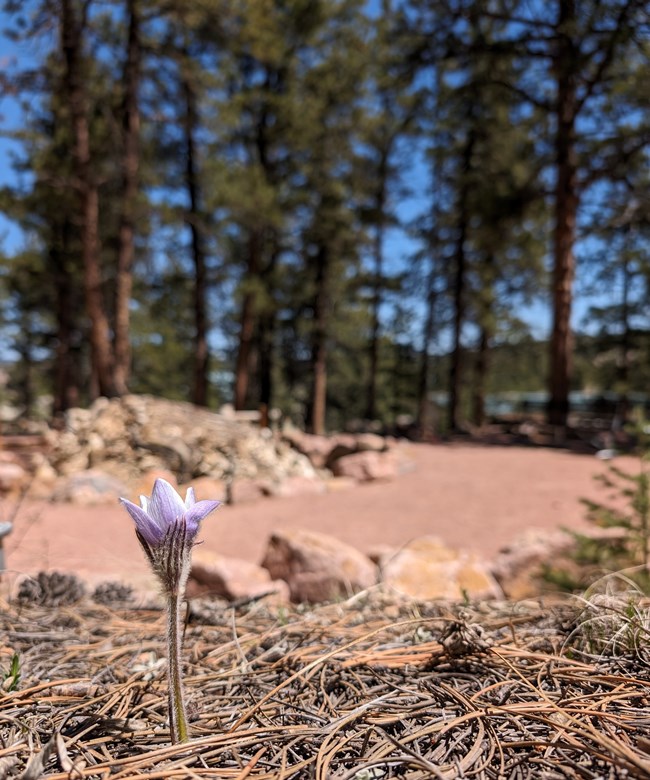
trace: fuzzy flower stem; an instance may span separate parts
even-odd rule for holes
[[[169,651],[168,663],[169,689],[168,693],[169,701],[170,730],[172,743],[179,743],[186,742],[189,737],[184,698],[181,663],[182,629],[180,615],[180,608],[181,600],[178,593],[170,592],[167,596],[168,643]]]

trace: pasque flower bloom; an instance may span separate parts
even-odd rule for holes
[[[125,498],[119,499],[134,521],[138,538],[155,572],[160,578],[165,590],[180,593],[184,587],[189,572],[190,554],[202,520],[219,506],[221,502],[214,500],[197,501],[192,487],[188,488],[184,502],[172,486],[162,478],[155,481],[151,497],[140,496],[140,507]]]
[[[169,662],[169,701],[171,742],[185,742],[188,738],[188,729],[182,681],[181,654],[180,606],[190,569],[192,549],[202,520],[219,506],[221,502],[214,500],[197,501],[193,489],[189,488],[184,501],[170,484],[162,479],[156,479],[150,499],[141,495],[139,506],[124,498],[120,500],[134,521],[136,528],[136,534],[156,574],[160,578],[167,601]]]

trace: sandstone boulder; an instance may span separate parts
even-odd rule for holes
[[[215,596],[224,598],[232,601],[270,594],[284,601],[289,599],[289,590],[287,584],[280,580],[272,581],[270,574],[266,569],[248,561],[220,555],[210,550],[199,548],[194,550],[190,579],[188,583],[187,593],[189,597],[204,596]]]
[[[309,434],[289,425],[283,430],[283,438],[294,448],[308,457],[313,466],[318,469],[326,468],[333,471],[339,459],[362,452],[385,452],[389,447],[389,440],[377,434],[371,433],[340,433],[329,436],[315,435]]]
[[[306,456],[315,468],[320,469],[325,468],[328,457],[334,446],[334,443],[330,437],[310,434],[293,427],[288,425],[283,434],[284,439],[294,448],[299,452]]]
[[[417,600],[440,599],[458,601],[466,597],[478,600],[503,597],[503,593],[495,579],[490,572],[488,566],[475,555],[465,551],[458,551],[448,547],[438,538],[430,536],[416,539],[393,553],[382,552],[379,562],[382,582],[390,588]]]
[[[4,461],[0,461],[0,493],[6,494],[19,492],[26,485],[28,477],[26,470],[17,462]]]
[[[29,497],[33,499],[49,499],[51,496],[57,482],[58,476],[55,470],[43,456],[34,466],[33,477],[29,487]]]
[[[330,437],[331,448],[326,458],[325,465],[328,469],[332,470],[336,462],[342,458],[353,454],[359,452],[357,435],[342,433]]]
[[[342,456],[332,464],[332,472],[337,477],[349,477],[358,482],[367,482],[379,480],[389,480],[395,478],[399,473],[399,464],[395,453],[391,451],[380,452],[370,450]]]
[[[374,433],[365,432],[367,433],[360,433],[356,435],[356,447],[359,452],[370,451],[382,452],[389,448],[389,441],[387,438]]]
[[[549,531],[542,529],[530,529],[501,550],[492,564],[492,571],[507,597],[518,600],[536,596],[545,591],[552,590],[553,586],[545,575],[548,569],[563,572],[577,583],[584,580],[585,585],[598,574],[598,566],[581,565],[576,559],[576,541],[572,535],[563,531]],[[586,536],[595,542],[604,544],[613,543],[620,544],[625,536],[625,530],[617,527],[607,528],[598,528],[594,527],[586,532]]]
[[[284,579],[288,584],[292,601],[317,603],[347,596],[376,584],[376,568],[369,559],[356,549],[325,534],[299,529],[287,529],[274,532],[270,538],[262,564],[269,572],[272,579]]]
[[[56,502],[69,502],[84,505],[92,505],[115,502],[120,497],[129,495],[128,487],[110,474],[98,469],[89,469],[72,475],[60,478],[52,494],[51,499]]]

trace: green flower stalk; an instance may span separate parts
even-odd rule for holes
[[[189,736],[184,698],[181,663],[182,636],[181,631],[180,608],[191,566],[191,552],[202,520],[220,505],[219,501],[210,500],[196,501],[194,490],[189,488],[184,501],[171,485],[163,479],[156,479],[151,497],[140,496],[140,507],[124,498],[119,499],[136,524],[136,535],[155,573],[161,582],[164,595],[167,601],[167,623],[170,734],[173,743],[186,742]]]

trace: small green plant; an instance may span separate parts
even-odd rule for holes
[[[21,676],[20,665],[20,659],[17,653],[14,653],[11,660],[8,670],[2,670],[2,690],[5,692],[17,691]]]
[[[596,477],[599,483],[613,492],[609,504],[582,500],[587,509],[587,519],[603,529],[620,529],[620,535],[595,540],[583,535],[576,534],[577,547],[575,555],[576,562],[583,564],[594,564],[611,571],[623,569],[630,570],[630,575],[645,592],[650,591],[650,424],[644,419],[639,419],[634,426],[633,430],[638,442],[639,454],[639,465],[635,474],[612,464],[607,472]]]

